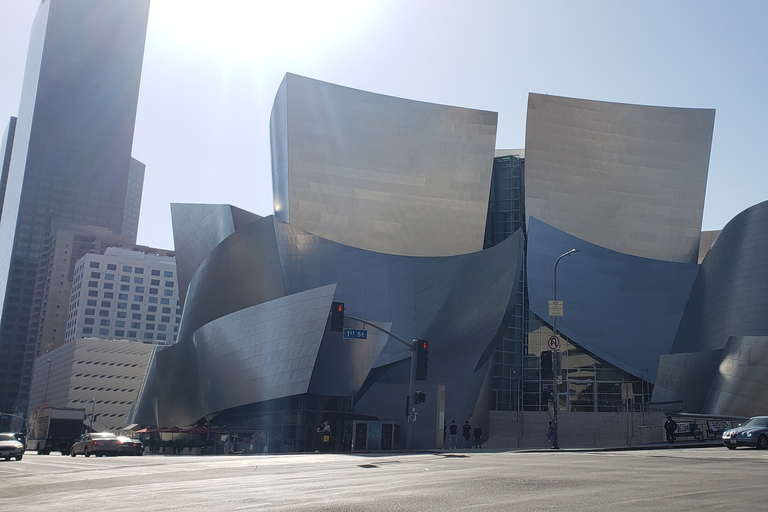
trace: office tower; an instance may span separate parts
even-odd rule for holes
[[[38,264],[44,235],[54,217],[106,228],[116,233],[135,235],[139,199],[135,179],[143,172],[143,164],[132,163],[131,153],[149,6],[149,0],[43,0],[33,23],[18,115],[10,154],[0,228],[0,411],[24,411],[35,348],[30,342],[29,323]],[[130,216],[132,225],[125,225],[126,215]]]

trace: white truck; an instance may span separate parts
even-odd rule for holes
[[[69,455],[72,445],[81,436],[83,429],[83,424],[86,414],[84,409],[46,407],[32,412],[30,420],[30,430],[28,434],[26,446],[26,450],[34,450],[41,455],[46,455],[53,451],[59,451],[63,455]]]

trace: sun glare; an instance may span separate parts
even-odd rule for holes
[[[268,55],[273,58],[303,52],[309,52],[341,43],[350,31],[354,32],[370,15],[373,3],[349,0],[329,0],[322,2],[314,0],[286,0],[279,2],[246,1],[238,0],[199,1],[191,0],[154,0],[151,4],[149,31],[154,31],[162,44],[179,45],[201,52],[236,54],[241,57],[259,58]]]

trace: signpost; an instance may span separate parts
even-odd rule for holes
[[[363,329],[351,329],[345,328],[343,331],[343,339],[367,339],[367,330]]]
[[[551,351],[558,351],[560,347],[560,344],[559,337],[555,335],[553,335],[548,338],[548,346]]]

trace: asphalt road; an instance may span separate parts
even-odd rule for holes
[[[311,454],[240,456],[166,456],[78,458],[27,453],[22,461],[0,461],[0,511],[126,511],[137,510],[172,511],[345,510],[349,511],[544,510],[594,511],[651,510],[732,510],[739,506],[758,511],[765,505],[765,477],[768,472],[768,452],[749,449],[729,450],[719,447],[698,449],[666,448],[655,450],[598,452],[492,452],[460,451],[441,453],[347,455],[343,454]]]

